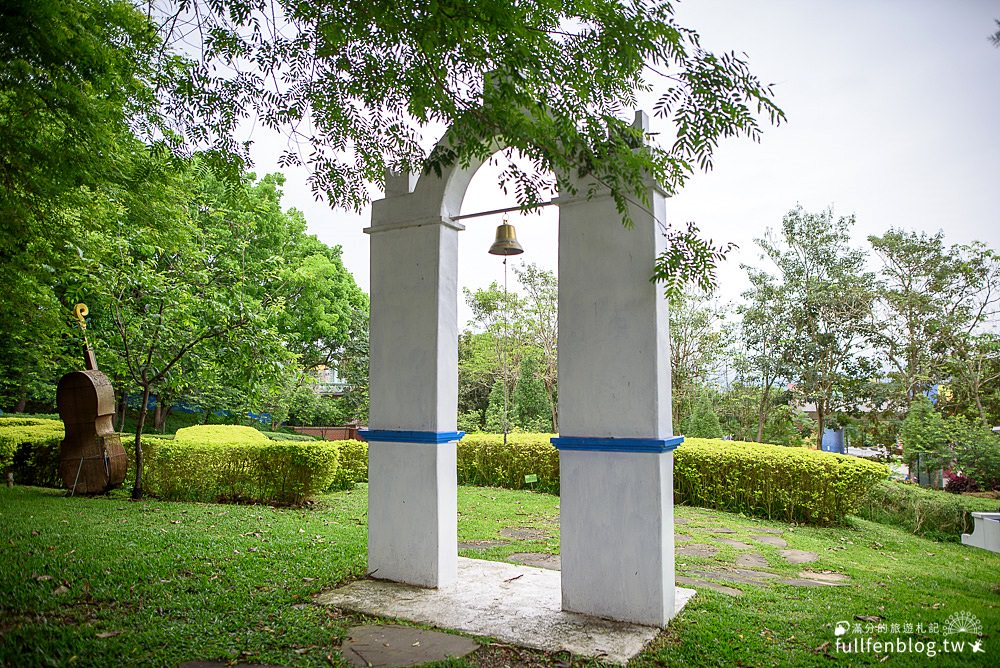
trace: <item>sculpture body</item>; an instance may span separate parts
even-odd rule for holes
[[[108,377],[99,370],[93,352],[86,341],[86,320],[88,309],[85,304],[77,304],[73,312],[84,334],[84,355],[86,370],[69,373],[62,377],[57,388],[57,406],[66,432],[60,447],[60,474],[66,487],[74,494],[101,494],[122,484],[127,468],[127,456],[112,422],[115,411],[115,399],[112,385]]]

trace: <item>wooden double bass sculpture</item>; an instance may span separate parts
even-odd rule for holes
[[[65,437],[60,446],[60,474],[66,487],[73,494],[95,494],[105,492],[122,484],[127,468],[128,458],[113,425],[116,404],[112,385],[107,376],[98,370],[96,360],[87,340],[85,316],[90,312],[85,304],[77,304],[73,312],[84,333],[84,354],[86,370],[68,373],[58,382],[57,395],[58,410],[65,427]]]

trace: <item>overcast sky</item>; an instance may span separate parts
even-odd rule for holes
[[[714,171],[693,177],[684,191],[667,202],[668,222],[678,225],[694,220],[708,237],[740,245],[720,273],[723,299],[735,299],[746,285],[740,262],[757,263],[755,240],[798,203],[811,212],[833,206],[836,216],[857,215],[856,242],[894,227],[944,233],[951,244],[979,240],[1000,249],[1000,51],[987,40],[1000,16],[999,0],[771,0],[751,2],[736,0],[688,0],[677,5],[679,22],[700,32],[703,45],[712,50],[746,52],[753,71],[765,82],[773,82],[776,100],[788,115],[787,123],[767,129],[760,145],[745,139],[730,139],[717,150]],[[328,244],[343,246],[345,264],[366,291],[370,285],[366,211],[358,216],[314,202],[302,172],[286,171],[285,206],[305,211],[310,231]],[[463,220],[468,229],[461,236],[460,285],[474,289],[503,278],[501,259],[486,254],[499,218]],[[511,219],[526,250],[520,259],[555,270],[556,211],[548,210],[542,215]],[[497,188],[495,173],[484,167],[475,177],[463,207],[463,214],[515,204]],[[257,133],[256,172],[274,171],[283,140]],[[664,130],[663,121],[653,118],[652,131]],[[656,95],[643,102],[651,110]]]

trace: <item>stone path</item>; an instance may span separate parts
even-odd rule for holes
[[[489,625],[500,620],[476,620],[485,627],[462,627],[468,615],[440,620],[416,612],[431,604],[419,598],[442,594],[375,580],[362,580],[341,590],[321,595],[316,601],[371,614],[401,618],[503,638],[506,631],[512,633],[511,641],[548,650],[557,648],[583,654],[598,652],[606,659],[624,663],[650,639],[637,633],[630,639],[628,626],[604,621],[606,628],[574,629],[576,617],[560,612],[558,574],[561,567],[560,555],[524,552],[509,555],[506,560],[549,573],[552,580],[545,585],[528,571],[504,572],[483,582],[501,581],[501,590],[488,596],[475,594],[470,610],[481,612],[482,600],[505,601],[509,596],[508,588],[519,585],[533,597],[550,588],[546,624],[525,617],[525,609],[532,610],[539,605],[519,606],[498,626]],[[803,569],[794,576],[776,572],[770,563],[807,564],[820,560],[817,553],[787,547],[784,530],[764,527],[740,531],[719,525],[717,516],[702,515],[696,518],[674,518],[686,533],[675,533],[676,584],[735,597],[778,584],[799,587],[826,587],[849,586],[850,576],[825,569]],[[350,628],[341,648],[344,659],[357,668],[384,668],[415,665],[466,656],[480,648],[474,641],[461,636],[397,625],[369,625]],[[512,541],[544,541],[553,538],[546,530],[530,527],[507,527],[500,530],[501,539],[471,540],[458,543],[461,550],[483,550],[510,545]],[[523,568],[500,563],[460,559],[460,569],[505,569]],[[402,590],[378,595],[350,593],[350,588],[395,587]],[[222,668],[225,664],[193,661],[180,668]],[[695,592],[678,588],[678,609]],[[358,602],[403,606],[398,609],[365,608]],[[453,613],[460,606],[450,600],[435,605]],[[541,641],[559,636],[559,642],[549,648]],[[241,664],[237,668],[282,668]],[[526,641],[534,631],[542,634],[534,641]],[[655,636],[655,630],[635,627]]]
[[[675,518],[675,525],[684,525],[684,533],[675,533],[675,552],[678,560],[676,580],[678,584],[710,590],[734,597],[743,595],[748,587],[766,587],[777,584],[801,587],[847,586],[850,582],[850,576],[827,570],[804,570],[793,577],[774,572],[768,559],[759,551],[761,547],[777,549],[777,555],[788,564],[808,564],[819,560],[819,555],[814,552],[789,548],[782,529],[763,527],[756,527],[743,534],[737,530],[721,526],[713,526],[719,518],[712,516],[702,516],[695,519]],[[555,570],[560,570],[559,556],[539,553],[518,553],[509,556],[508,561]],[[696,563],[685,563],[688,558],[700,560]],[[739,551],[735,556],[726,549]]]

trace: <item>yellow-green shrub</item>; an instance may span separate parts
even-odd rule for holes
[[[745,442],[689,438],[675,452],[674,475],[674,493],[676,502],[783,520],[819,524],[835,523],[859,507],[870,489],[878,482],[888,477],[887,466],[858,458],[804,449]]]
[[[48,486],[61,486],[61,481],[58,472],[59,448],[64,436],[64,428],[61,421],[35,418],[0,417],[0,471],[12,471],[17,483]]]
[[[144,441],[145,468],[144,487],[151,494],[169,500],[281,503],[298,503],[329,488],[337,474],[338,454],[335,444],[321,441],[309,442],[271,441],[264,437],[264,442],[236,443],[234,439],[221,439],[208,443],[200,443],[185,439]]]
[[[228,446],[242,446],[252,444],[263,444],[269,441],[268,437],[258,430],[252,427],[233,425],[197,425],[177,430],[174,440],[179,444]]]
[[[675,451],[674,492],[676,502],[722,509],[758,516],[819,524],[835,522],[858,507],[871,487],[888,476],[888,469],[883,465],[856,458],[796,448],[710,439],[689,438]],[[469,434],[458,443],[458,480],[460,484],[496,486],[517,489],[529,487],[552,493],[559,493],[559,453],[550,442],[551,434],[514,433],[508,436],[508,446],[504,448],[502,434]],[[538,475],[538,483],[525,484],[524,475]]]
[[[337,448],[338,456],[338,470],[331,486],[332,489],[350,489],[358,482],[367,482],[368,474],[367,443],[362,441],[352,440],[342,440],[328,442]]]
[[[508,446],[504,448],[502,434],[473,433],[467,435],[458,443],[457,454],[458,484],[503,487],[513,489],[529,488],[544,492],[559,493],[559,453],[550,441],[554,434],[525,433],[513,433],[508,435]],[[524,483],[525,475],[537,475],[538,483]]]

